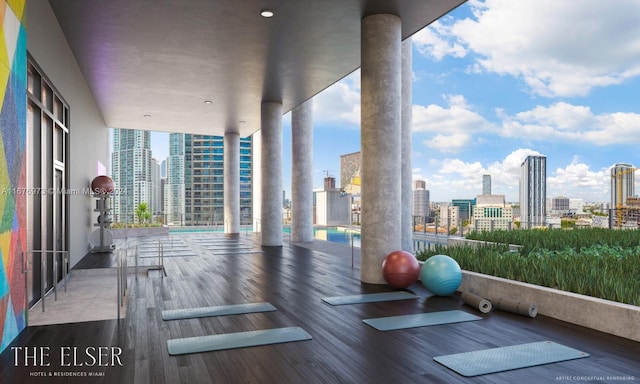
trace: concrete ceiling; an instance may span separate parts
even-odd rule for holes
[[[260,128],[260,106],[262,101],[282,101],[285,113],[360,67],[360,28],[362,16],[378,13],[391,13],[401,16],[403,38],[408,37],[459,5],[465,0],[194,0],[49,0],[87,82],[109,127],[220,135],[227,131],[239,132],[244,138]],[[262,18],[259,12],[264,9],[272,9],[276,14],[271,18]]]

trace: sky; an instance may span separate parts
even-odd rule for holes
[[[482,192],[482,174],[490,174],[492,178],[492,194],[505,194],[508,201],[517,202],[520,165],[527,155],[543,155],[547,157],[547,197],[563,196],[582,199],[586,202],[606,202],[610,200],[610,168],[617,163],[629,163],[640,167],[640,23],[636,20],[640,14],[640,0],[583,1],[579,5],[569,0],[470,0],[413,36],[413,145],[412,162],[414,179],[425,180],[432,202],[474,197]],[[340,156],[360,150],[360,72],[356,71],[314,97],[314,187],[320,188],[327,173],[340,180]],[[291,187],[291,113],[283,117],[283,188],[289,198]],[[162,160],[168,156],[168,134],[153,132],[152,148],[155,158]],[[636,192],[640,173],[636,172]]]

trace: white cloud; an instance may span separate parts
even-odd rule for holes
[[[444,153],[454,153],[466,148],[471,140],[471,136],[467,134],[453,134],[451,135],[437,135],[430,139],[423,142],[426,146],[432,149],[437,150]]]
[[[528,155],[542,155],[537,151],[526,148],[521,148],[510,153],[501,161],[485,165],[477,161],[473,162],[467,162],[461,159],[449,158],[441,160],[433,160],[428,167],[432,170],[432,174],[426,174],[427,188],[431,190],[435,201],[448,201],[454,198],[472,198],[482,193],[482,176],[489,173],[492,178],[492,193],[497,194],[505,194],[510,201],[516,201],[518,197],[518,189],[521,163]]]
[[[578,3],[567,0],[550,1],[530,0],[476,0],[468,2],[475,17],[451,22],[447,25],[436,24],[427,28],[416,36],[419,51],[437,60],[446,55],[461,57],[463,52],[473,51],[478,55],[473,70],[510,75],[522,79],[533,93],[547,97],[568,96],[586,96],[595,87],[603,87],[621,83],[640,74],[640,25],[637,21],[637,16],[640,12],[640,2],[636,0],[585,1]]]
[[[547,176],[547,183],[548,197],[553,197],[562,196],[583,198],[585,201],[606,200],[606,197],[610,190],[610,173],[609,168],[605,168],[598,170],[591,170],[589,165],[580,162],[575,156],[571,163],[563,168],[558,168],[552,173],[556,176]]]
[[[584,133],[584,140],[600,145],[627,144],[640,144],[640,114],[632,113],[617,112],[599,115],[594,118],[594,129],[588,131]]]
[[[509,154],[500,162],[496,162],[490,165],[487,170],[490,174],[495,174],[497,179],[502,179],[505,183],[513,185],[518,185],[518,180],[520,176],[520,171],[522,163],[528,156],[541,156],[545,155],[533,149],[525,148],[519,148]],[[514,179],[516,180],[514,184]]]
[[[482,193],[482,175],[487,174],[491,175],[492,181],[492,193],[505,195],[507,201],[518,203],[519,194],[520,167],[526,157],[532,155],[544,155],[538,151],[528,148],[519,148],[505,156],[501,161],[497,161],[490,164],[483,164],[479,162],[467,162],[461,159],[449,158],[442,160],[434,160],[429,163],[428,169],[414,170],[414,179],[422,179],[427,181],[427,188],[431,191],[432,201],[449,201],[456,198],[472,198]],[[547,173],[547,197],[566,196],[572,198],[581,198],[587,201],[607,201],[610,185],[610,167],[594,170],[587,164],[581,161],[578,157],[574,157],[570,164],[553,170],[548,168]]]
[[[466,148],[473,140],[472,134],[494,131],[497,129],[470,106],[462,95],[445,95],[444,98],[449,107],[444,107],[433,104],[426,106],[414,105],[412,110],[413,116],[413,132],[433,133],[436,135],[422,142],[428,147],[446,153],[454,153]]]
[[[552,126],[563,131],[574,131],[582,129],[593,121],[593,115],[589,107],[583,106],[576,106],[563,102],[559,102],[548,107],[536,106],[533,110],[517,113],[515,117],[519,120],[525,122],[534,122],[540,124]]]
[[[314,97],[314,120],[317,122],[337,122],[359,127],[360,123],[361,115],[360,78],[360,70],[358,70],[329,87]]]
[[[438,61],[446,56],[463,57],[467,54],[464,46],[453,38],[450,30],[451,26],[440,21],[435,21],[428,27],[423,29],[412,36],[412,42],[418,51],[422,54]]]
[[[633,144],[640,144],[640,114],[628,112],[607,113],[595,115],[588,106],[577,106],[564,102],[560,102],[547,106],[538,106],[531,110],[517,113],[513,116],[507,115],[503,110],[497,109],[497,114],[502,120],[502,125],[500,135],[504,137],[515,138],[537,141],[548,141],[561,140],[575,142],[580,142],[602,146],[618,144],[628,145]]]

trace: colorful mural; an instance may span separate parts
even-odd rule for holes
[[[4,350],[26,326],[25,321],[26,310],[25,297],[25,276],[22,272],[22,252],[25,248],[26,234],[26,161],[25,157],[26,123],[26,93],[27,87],[26,34],[24,21],[26,0],[0,0],[0,34],[0,118],[0,329],[1,333],[0,352]]]

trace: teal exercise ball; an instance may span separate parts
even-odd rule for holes
[[[452,258],[446,255],[434,255],[427,259],[424,263],[421,269],[421,281],[424,287],[437,296],[446,296],[450,295],[456,291],[460,285],[462,280],[462,272],[458,263]]]

